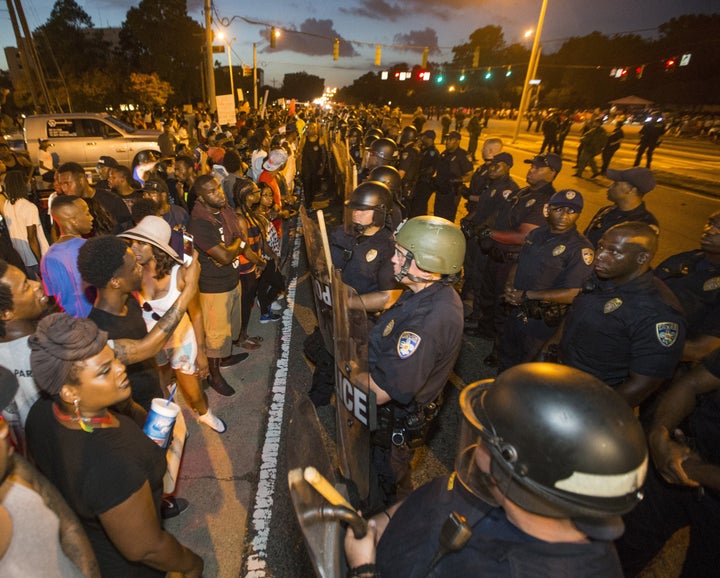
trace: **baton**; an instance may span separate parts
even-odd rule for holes
[[[306,481],[321,495],[331,504],[335,506],[342,506],[354,512],[354,509],[346,500],[328,481],[316,468],[309,466],[305,468],[303,476]]]

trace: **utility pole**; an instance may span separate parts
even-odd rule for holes
[[[206,72],[207,96],[211,113],[215,113],[217,109],[216,102],[215,79],[214,75],[213,54],[212,50],[213,38],[212,23],[211,4],[211,0],[204,0],[205,19],[206,55]]]
[[[258,89],[257,68],[257,56],[256,43],[253,43],[253,109],[257,112],[258,104]]]

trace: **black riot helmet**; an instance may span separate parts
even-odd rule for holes
[[[366,138],[374,136],[379,139],[379,138],[383,138],[384,134],[382,130],[379,128],[375,127],[371,127],[366,131],[364,136]]]
[[[414,126],[408,125],[403,128],[400,134],[399,143],[400,147],[403,147],[409,143],[416,141],[418,137],[418,131]]]
[[[379,138],[376,134],[372,133],[370,134],[365,135],[363,142],[364,146],[367,150],[369,150],[371,145],[374,141],[378,140]]]
[[[363,134],[363,130],[361,126],[356,124],[350,127],[348,131],[348,139],[355,139],[355,142],[359,142]]]
[[[495,379],[473,383],[464,389],[459,399],[464,418],[456,463],[457,478],[467,489],[485,501],[498,505],[489,488],[500,492],[508,499],[528,511],[546,517],[572,519],[577,527],[591,537],[600,537],[623,527],[618,517],[630,511],[643,498],[640,489],[646,476],[648,453],[643,431],[631,408],[619,394],[591,375],[574,368],[550,363],[526,363],[510,368]],[[490,456],[489,475],[480,468],[476,454],[480,445]]]
[[[398,170],[394,167],[388,165],[384,165],[373,168],[369,174],[368,181],[377,181],[386,185],[391,192],[394,199],[399,199],[401,195],[402,183],[402,178]]]
[[[397,156],[397,145],[392,139],[386,138],[379,138],[371,143],[370,147],[369,147],[374,157],[379,160],[379,164],[389,164],[393,162]]]
[[[345,220],[346,230],[350,233],[364,233],[367,228],[371,226],[384,227],[389,221],[393,207],[393,199],[391,191],[385,184],[375,181],[366,181],[357,186],[352,193],[350,198],[346,203],[346,211]],[[368,225],[360,225],[352,222],[352,210],[370,210],[374,211],[372,223]]]

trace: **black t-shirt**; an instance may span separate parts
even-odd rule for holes
[[[125,203],[120,196],[115,193],[96,188],[94,197],[106,210],[113,218],[115,222],[115,227],[112,233],[117,234],[133,226],[132,218],[129,210]]]
[[[115,547],[103,530],[98,516],[125,502],[148,481],[159,518],[163,478],[166,467],[165,452],[148,438],[131,419],[123,415],[115,414],[121,424],[116,428],[96,428],[92,433],[65,428],[53,415],[53,402],[47,399],[40,399],[32,407],[26,422],[27,441],[31,452],[40,471],[55,485],[81,521],[97,558],[103,578],[157,578],[166,574],[141,564],[128,561]]]
[[[231,291],[238,286],[239,280],[238,268],[240,263],[237,258],[227,265],[221,265],[210,258],[207,251],[221,243],[226,243],[222,222],[212,223],[204,219],[191,217],[188,226],[189,231],[194,237],[194,243],[198,251],[201,272],[199,280],[199,292],[204,293],[223,293]]]
[[[147,331],[140,306],[134,297],[130,297],[127,301],[127,314],[123,316],[118,316],[93,307],[88,317],[101,329],[107,332],[109,339],[131,339],[140,340],[147,336]],[[126,368],[131,387],[133,400],[149,411],[153,397],[163,397],[157,364],[154,356],[149,359],[136,363],[127,365]]]

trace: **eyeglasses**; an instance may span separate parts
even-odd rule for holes
[[[149,302],[145,301],[142,306],[143,311],[147,312],[148,313],[152,313],[151,318],[156,321],[160,320],[161,316],[153,310],[153,309]]]

